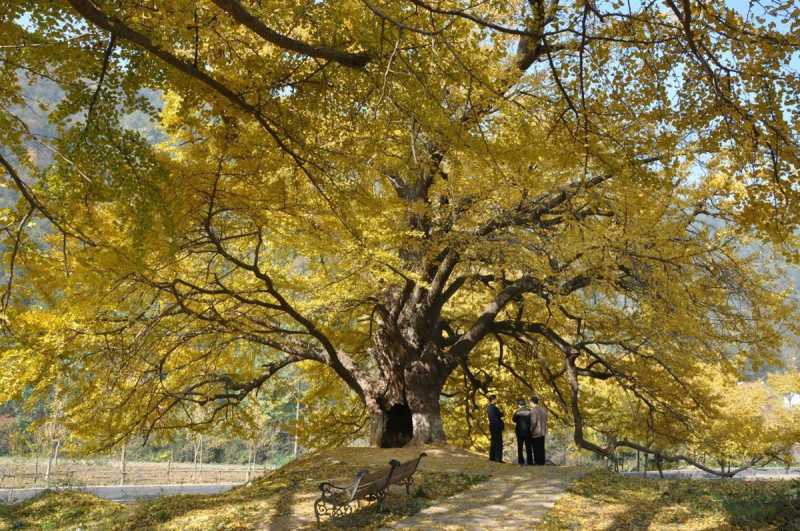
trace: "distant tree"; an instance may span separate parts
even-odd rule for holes
[[[48,140],[27,130],[15,110],[24,105],[19,81],[0,87],[3,183],[15,190],[16,205],[2,212],[6,271],[2,304],[5,326],[0,399],[16,396],[28,384],[42,394],[56,377],[66,380],[64,421],[99,444],[112,444],[132,433],[217,423],[287,366],[301,363],[310,387],[327,386],[336,402],[316,402],[338,417],[340,430],[368,431],[371,444],[389,446],[445,440],[440,396],[460,392],[477,405],[482,392],[505,381],[545,395],[555,418],[572,426],[576,445],[607,456],[624,446],[662,455],[638,431],[631,440],[610,432],[635,404],[658,429],[685,437],[678,425],[696,425],[718,414],[717,376],[744,376],[745,367],[777,364],[787,330],[796,328],[796,305],[774,285],[781,272],[747,243],[761,240],[790,261],[797,261],[798,174],[798,12],[791,2],[752,3],[745,13],[719,2],[668,0],[647,3],[530,1],[484,2],[405,0],[157,2],[11,0],[0,7],[0,63],[5,80],[45,76],[62,86],[65,98],[48,113],[59,137]],[[125,115],[148,113],[167,136],[158,146],[120,124]],[[53,164],[40,171],[26,154],[34,142],[47,142],[55,152]],[[162,94],[164,108],[158,113],[143,88]],[[44,223],[51,229],[36,239],[30,231]]]

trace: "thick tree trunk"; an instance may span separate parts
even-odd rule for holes
[[[433,364],[429,359],[424,363],[415,363],[406,374],[406,395],[408,404],[412,414],[413,437],[412,442],[417,445],[428,444],[434,442],[442,442],[446,440],[441,416],[440,403],[441,390],[448,375],[452,371],[452,367]]]
[[[420,268],[430,286],[424,287],[408,280],[404,286],[395,286],[384,291],[385,300],[377,313],[378,326],[374,327],[369,353],[374,363],[373,373],[361,381],[360,390],[370,415],[370,441],[373,446],[388,447],[429,444],[446,440],[439,401],[442,389],[447,378],[457,365],[460,353],[467,354],[469,349],[463,348],[457,353],[451,352],[452,341],[448,342],[443,333],[448,326],[441,318],[441,310],[447,298],[442,293],[456,260],[454,253],[447,252],[437,259],[438,263],[426,263],[421,254],[409,253],[404,259],[425,264]]]
[[[391,373],[384,370],[382,374],[383,380],[366,392],[366,404],[370,414],[370,442],[372,446],[387,447],[400,447],[408,445],[421,445],[436,442],[444,442],[446,438],[443,426],[439,401],[440,395],[445,379],[452,369],[442,364],[422,363],[415,361],[406,366],[395,364]]]
[[[445,442],[446,438],[444,430],[439,405],[437,403],[435,408],[426,411],[412,412],[413,436],[412,443],[416,445],[420,445],[438,442]]]
[[[411,445],[420,445],[446,441],[438,400],[424,403],[414,402],[414,409],[407,403],[396,403],[386,408],[378,407],[371,409],[370,420],[370,442],[371,446],[390,448]]]

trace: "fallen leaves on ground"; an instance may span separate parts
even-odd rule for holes
[[[542,529],[620,530],[661,529],[690,530],[750,529],[781,530],[800,529],[800,498],[792,481],[691,480],[661,480],[624,476],[601,470],[587,475],[576,482],[548,514]]]

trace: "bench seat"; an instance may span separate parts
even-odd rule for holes
[[[417,469],[422,458],[427,455],[423,452],[416,458],[403,463],[393,459],[389,463],[389,467],[372,473],[365,471],[358,472],[353,482],[347,485],[337,485],[327,482],[320,484],[321,496],[315,501],[314,510],[318,524],[322,516],[337,517],[344,516],[353,512],[361,499],[370,502],[377,501],[379,512],[382,508],[383,502],[390,485],[405,485],[406,493],[410,494],[413,483],[413,476]]]

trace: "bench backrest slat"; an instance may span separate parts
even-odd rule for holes
[[[392,477],[392,482],[397,482],[404,481],[415,473],[421,460],[427,454],[421,453],[419,457],[401,464],[396,468]]]
[[[395,468],[399,465],[399,461],[391,460],[389,469],[385,469],[365,475],[358,484],[352,495],[351,499],[355,499],[362,498],[368,495],[376,493],[383,490],[388,486],[392,479]]]
[[[404,463],[394,460],[389,461],[389,467],[375,472],[369,473],[363,472],[358,475],[352,487],[348,488],[349,493],[349,501],[359,499],[385,491],[390,484],[403,482],[409,477],[414,474],[418,467],[420,460],[427,454],[421,453],[418,457]]]

